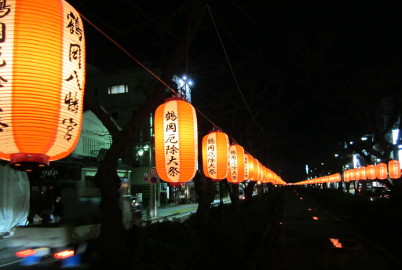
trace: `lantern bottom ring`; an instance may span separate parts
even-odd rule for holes
[[[49,166],[49,156],[43,154],[27,153],[16,153],[10,155],[10,166],[14,169],[24,171],[28,171],[28,172],[39,169],[40,168],[44,168]]]

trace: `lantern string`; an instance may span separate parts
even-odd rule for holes
[[[264,131],[261,126],[257,121],[254,115],[251,110],[249,105],[245,98],[243,93],[239,85],[236,77],[231,64],[224,45],[222,39],[220,35],[213,16],[209,6],[207,3],[207,6],[211,20],[213,24],[219,40],[220,44],[222,48],[228,64],[230,70],[236,85],[236,87],[240,94],[245,104],[247,109],[251,116],[253,120],[260,130],[264,136],[264,137],[268,138],[267,137]]]
[[[153,72],[143,64],[130,53],[103,31],[89,20],[83,14],[79,13],[82,18],[89,24],[93,27],[108,39],[121,50],[125,53],[133,60],[139,65],[147,71],[165,86],[171,91],[176,94],[178,93],[173,89],[160,78]]]
[[[82,18],[95,29],[108,39],[121,50],[126,54],[139,65],[143,68],[159,81],[171,91],[172,91],[174,95],[180,95],[178,92],[173,89],[153,72],[143,64],[130,53],[122,46],[113,39],[93,23],[81,13],[79,13]],[[221,128],[210,119],[203,113],[201,111],[194,107],[197,112],[202,116],[209,122],[210,122],[214,129],[220,130],[226,134],[229,134],[225,132],[224,132],[222,128]],[[243,95],[242,95],[243,99],[246,104],[248,109],[254,120],[261,129],[261,127],[256,121],[253,115],[252,115],[247,103]],[[228,135],[234,143],[236,141],[232,136]],[[236,81],[236,84],[241,94],[243,94],[242,93]],[[236,79],[232,70],[233,77]],[[227,57],[225,49],[224,49],[226,57]],[[230,67],[230,63],[228,59],[229,65]],[[223,45],[222,43],[222,47],[224,48]],[[218,35],[219,37],[219,32]]]

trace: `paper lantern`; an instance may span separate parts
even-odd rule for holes
[[[249,168],[249,156],[246,152],[244,155],[244,180],[249,180],[250,175],[248,174],[250,173]]]
[[[347,170],[343,172],[343,178],[344,182],[349,182],[350,180],[350,175],[349,170]]]
[[[375,167],[375,174],[377,179],[382,180],[386,179],[387,177],[387,164],[385,163],[378,163]]]
[[[174,97],[168,99],[156,109],[154,120],[155,136],[155,160],[157,173],[160,178],[167,182],[186,182],[191,180],[195,175],[198,165],[198,151],[197,128],[197,121],[195,109],[190,103],[179,97]]]
[[[355,169],[354,168],[355,176],[355,180],[361,180],[361,172],[360,167]]]
[[[248,162],[249,178],[247,179],[254,181],[256,180],[256,176],[258,168],[257,169],[256,159],[250,154],[246,154],[248,157]]]
[[[77,144],[81,130],[85,77],[85,42],[83,24],[77,11],[64,0],[46,0],[24,1],[9,0],[0,2],[0,89],[0,159],[9,160],[12,167],[18,169],[30,170],[36,166],[44,166],[49,165],[49,161],[60,159],[70,154]]]
[[[390,160],[388,163],[388,173],[390,178],[393,179],[397,179],[401,178],[401,173],[400,162],[397,160]]]
[[[366,168],[367,167],[363,166],[359,168],[360,170],[360,179],[363,180],[367,180],[367,175]]]
[[[356,176],[355,169],[350,169],[349,172],[350,176],[350,180],[352,181],[356,180]]]
[[[336,173],[334,176],[334,182],[341,182],[342,178],[340,174],[341,173]]]
[[[375,169],[375,165],[368,165],[367,167],[366,165],[366,170],[367,178],[371,180],[375,180],[376,178]]]
[[[232,144],[229,149],[229,171],[227,177],[227,181],[233,183],[239,183],[243,181],[244,179],[244,155],[245,155],[243,147],[237,144]]]
[[[220,131],[213,131],[203,137],[202,144],[203,171],[205,176],[209,178],[214,179],[221,180],[227,177],[228,169],[229,142],[228,136],[224,133]]]

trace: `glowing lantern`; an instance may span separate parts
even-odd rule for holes
[[[228,182],[235,183],[239,183],[243,181],[244,179],[244,155],[245,155],[243,147],[237,144],[232,144],[229,149],[229,171],[227,177]]]
[[[345,182],[349,182],[350,180],[350,175],[349,170],[347,170],[343,172],[343,178]]]
[[[355,173],[355,169],[350,169],[349,172],[350,176],[350,180],[352,181],[356,180]]]
[[[355,168],[354,171],[355,180],[361,180],[361,176],[360,173],[360,171],[361,173],[360,168]]]
[[[360,179],[363,180],[367,180],[367,175],[366,168],[367,167],[364,166],[360,167]]]
[[[255,175],[256,175],[258,168],[256,166],[256,160],[252,155],[248,154],[247,153],[248,158],[248,162],[249,176],[249,180],[255,181],[256,179]]]
[[[174,97],[168,99],[156,109],[154,120],[155,134],[155,160],[157,173],[160,178],[167,182],[177,183],[190,181],[194,176],[198,167],[198,157],[197,122],[195,109],[190,103],[179,97]]]
[[[340,174],[341,173],[336,173],[334,176],[334,182],[341,182],[342,178]]]
[[[385,163],[378,163],[375,167],[375,174],[377,179],[383,180],[387,178],[387,164]]]
[[[249,180],[249,175],[250,177],[249,172],[250,174],[249,169],[249,156],[246,152],[244,155],[244,180]]]
[[[218,131],[213,131],[203,137],[202,144],[203,166],[203,171],[206,177],[213,179],[218,179],[220,180],[226,178],[228,170],[228,160],[229,146],[230,146],[228,137],[225,133]]]
[[[375,166],[376,165],[368,165],[367,167],[366,165],[366,170],[367,178],[371,180],[375,180],[376,179]]]
[[[65,1],[61,0],[47,1],[49,0],[23,1],[9,0],[0,2],[1,31],[0,38],[0,88],[0,138],[1,144],[0,159],[9,160],[13,168],[30,171],[37,166],[48,166],[50,161],[60,159],[70,154],[77,144],[81,130],[85,76],[85,42],[83,24],[77,11]]]
[[[388,169],[389,177],[392,179],[396,179],[401,178],[401,173],[400,162],[397,160],[392,160],[388,162]]]

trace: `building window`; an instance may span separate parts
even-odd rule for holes
[[[126,84],[122,84],[124,85],[117,85],[109,86],[108,90],[108,94],[118,94],[127,93],[128,91],[128,85]]]

